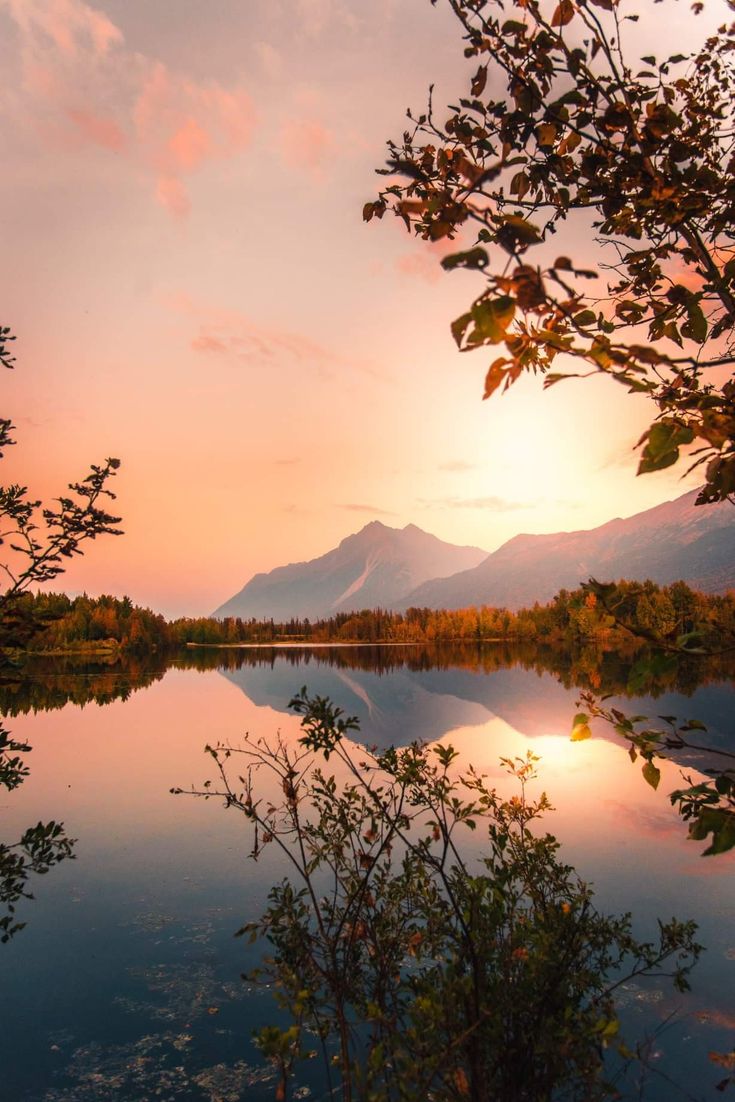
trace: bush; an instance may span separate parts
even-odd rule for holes
[[[337,1082],[329,1085],[343,1101],[453,1099],[474,1102],[605,1098],[616,1092],[606,1080],[604,1052],[611,1045],[626,1059],[632,1055],[620,1037],[614,997],[616,987],[633,977],[669,975],[681,991],[699,951],[693,923],[660,923],[657,941],[641,943],[632,936],[630,915],[607,917],[595,910],[591,890],[560,857],[556,839],[530,829],[550,806],[545,794],[533,801],[526,792],[538,759],[501,759],[519,790],[507,800],[471,767],[460,773],[452,746],[413,744],[383,751],[358,747],[350,738],[359,726],[325,698],[310,698],[304,689],[290,704],[301,715],[304,734],[295,747],[248,738],[242,747],[207,747],[218,766],[221,784],[208,783],[194,794],[221,797],[253,822],[255,858],[268,843],[281,847],[295,875],[272,888],[264,915],[238,932],[266,940],[271,948],[259,975],[273,984],[293,1023],[285,1031],[272,1025],[260,1031],[257,1042],[279,1072],[278,1098],[286,1100],[298,1060],[309,1055],[309,1043],[318,1038],[329,1075],[336,1068]],[[463,853],[463,839],[481,826],[487,830],[487,849],[477,869]],[[275,781],[284,799],[271,803],[256,790]],[[244,758],[247,767],[234,784],[231,775],[233,754]],[[336,760],[338,776],[326,767]]]

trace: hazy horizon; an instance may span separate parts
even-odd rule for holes
[[[440,271],[442,248],[415,241],[391,221],[363,226],[361,205],[375,195],[387,137],[401,134],[406,106],[423,107],[432,80],[436,105],[453,101],[466,69],[458,28],[448,11],[422,0],[381,0],[367,10],[358,0],[222,1],[213,6],[180,0],[175,9],[113,0],[0,0],[8,79],[0,100],[5,135],[2,198],[6,213],[4,317],[17,335],[17,370],[5,374],[6,406],[19,442],[6,459],[9,476],[47,500],[108,454],[123,460],[116,488],[125,537],[99,540],[63,576],[66,591],[122,594],[167,614],[208,612],[257,572],[322,555],[367,519],[416,525],[446,541],[492,551],[515,534],[587,529],[679,496],[698,481],[675,468],[636,480],[634,444],[649,419],[647,402],[607,379],[573,380],[542,394],[540,379],[523,378],[506,397],[480,401],[487,356],[458,356],[448,326],[476,289],[472,274]],[[641,49],[654,32],[661,48],[681,37],[683,24],[658,27],[652,5],[634,33]]]

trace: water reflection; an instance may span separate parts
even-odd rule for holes
[[[171,662],[171,657],[154,653],[144,656],[95,655],[94,660],[71,656],[32,656],[21,664],[3,665],[0,669],[0,716],[14,716],[35,712],[59,709],[71,703],[80,707],[93,703],[102,706],[117,700],[127,700],[133,692],[146,688],[163,677]]]
[[[682,661],[670,667],[643,692],[631,692],[631,675],[641,660],[614,654],[574,654],[554,649],[493,647],[440,649],[355,647],[318,651],[231,651],[219,671],[257,704],[285,713],[289,699],[305,683],[311,692],[337,700],[344,710],[359,717],[366,741],[385,746],[421,738],[433,742],[455,728],[480,724],[497,717],[522,734],[531,737],[564,733],[569,731],[576,689],[592,688],[637,711],[697,717],[708,726],[708,740],[714,745],[732,740],[732,678],[722,663]]]
[[[421,647],[189,651],[132,662],[38,660],[0,683],[0,709],[15,716],[13,732],[33,745],[32,774],[6,812],[22,825],[53,810],[78,840],[78,859],[42,879],[28,927],[0,960],[0,983],[12,1009],[0,1041],[4,1085],[9,1097],[38,1102],[136,1101],[166,1082],[178,1097],[200,1101],[237,1091],[259,1102],[273,1090],[254,1081],[260,1057],[247,1042],[251,1029],[264,1022],[263,1000],[239,985],[237,977],[250,964],[233,930],[261,912],[268,887],[285,872],[269,852],[256,866],[245,859],[250,844],[243,823],[216,805],[169,796],[171,786],[199,783],[209,775],[204,743],[237,739],[246,729],[269,737],[279,726],[287,739],[299,736],[298,720],[286,712],[287,700],[304,684],[360,716],[365,739],[378,742],[450,737],[466,761],[493,771],[500,755],[524,754],[529,745],[541,755],[541,780],[558,809],[548,825],[563,841],[565,857],[597,885],[601,906],[611,912],[632,909],[644,934],[654,928],[656,915],[696,918],[708,951],[695,974],[694,994],[681,1011],[687,1016],[662,1041],[666,1069],[699,1098],[718,1078],[707,1066],[706,1052],[731,1048],[733,953],[733,854],[702,860],[667,800],[680,772],[669,762],[658,793],[646,786],[619,747],[601,738],[575,746],[569,740],[570,721],[579,688],[612,693],[630,710],[697,716],[710,726],[710,736],[732,746],[733,665],[679,662],[632,696],[637,655],[553,651],[536,648]],[[643,991],[626,991],[634,1035],[640,1035],[673,1006],[647,1002]],[[676,1098],[666,1089],[647,1098]]]
[[[652,670],[649,651],[603,651],[595,649],[496,644],[376,645],[297,647],[191,647],[171,653],[154,651],[144,655],[33,657],[21,665],[0,669],[0,715],[10,716],[65,707],[67,703],[104,705],[127,697],[161,679],[169,669],[219,670],[249,694],[249,688],[275,709],[283,711],[292,693],[306,681],[312,689],[337,697],[341,691],[368,715],[380,707],[376,686],[385,676],[399,674],[408,683],[435,695],[447,695],[497,714],[500,699],[513,696],[512,683],[533,684],[526,674],[537,674],[540,690],[532,695],[544,700],[554,716],[554,702],[544,695],[554,682],[563,690],[586,690],[632,699],[676,703],[687,709],[686,700],[707,686],[724,688],[725,699],[735,677],[735,655],[707,658],[668,656]],[[726,733],[726,715],[713,698],[710,710],[719,736]],[[503,671],[517,671],[504,692],[496,675]],[[520,730],[527,732],[522,718]]]

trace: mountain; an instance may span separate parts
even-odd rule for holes
[[[477,548],[456,546],[442,541],[411,524],[402,529],[392,528],[374,520],[357,533],[342,540],[337,548],[314,560],[289,565],[255,575],[240,592],[227,601],[212,614],[216,617],[269,618],[280,621],[296,618],[314,619],[361,608],[395,607],[400,600],[422,583],[474,567],[487,557],[487,552]]]
[[[544,535],[516,535],[477,566],[449,577],[423,583],[395,607],[401,610],[411,606],[450,609],[483,604],[514,609],[550,600],[562,588],[574,588],[592,576],[601,581],[650,579],[662,585],[681,579],[703,592],[716,593],[735,587],[735,509],[729,502],[699,507],[694,506],[697,489],[678,498],[625,519],[618,518],[592,530]]]

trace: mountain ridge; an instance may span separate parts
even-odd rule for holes
[[[735,586],[735,509],[728,503],[698,507],[694,505],[698,489],[627,518],[616,517],[595,528],[535,535],[522,533],[511,538],[476,567],[445,579],[437,579],[420,585],[397,607],[399,611],[412,605],[451,609],[473,604],[485,604],[516,609],[526,605],[551,600],[560,588],[574,588],[592,575],[601,580],[650,580],[664,585],[680,579],[705,592],[716,593]]]
[[[336,548],[315,559],[285,565],[256,575],[236,594],[218,608],[213,615],[263,619],[320,618],[375,606],[402,612],[411,606],[452,609],[484,604],[513,609],[550,600],[561,588],[575,588],[592,575],[606,582],[623,578],[667,584],[680,579],[705,592],[716,593],[735,587],[735,510],[729,502],[696,508],[697,489],[626,518],[616,517],[595,528],[544,534],[518,533],[490,554],[478,548],[449,544],[411,524],[395,529],[376,519],[341,540]]]
[[[280,566],[269,572],[258,573],[238,592],[212,614],[216,617],[234,616],[269,619],[316,618],[364,607],[394,607],[397,601],[425,581],[452,574],[479,564],[487,557],[487,550],[447,543],[411,524],[395,529],[376,520],[342,539],[337,547],[314,559]]]

